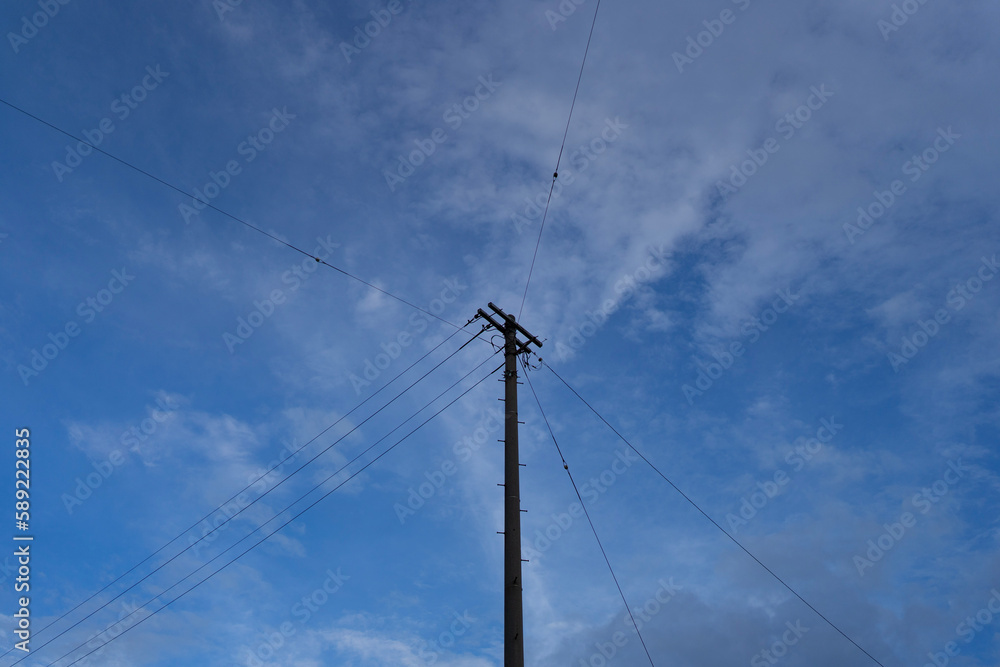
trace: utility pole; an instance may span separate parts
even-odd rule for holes
[[[540,348],[542,343],[516,322],[514,316],[506,314],[490,301],[489,306],[502,319],[502,324],[480,308],[477,314],[487,320],[496,330],[504,335],[505,370],[504,374],[505,390],[505,461],[505,501],[504,544],[505,550],[504,571],[504,667],[524,667],[521,547],[519,473],[517,390],[517,354],[529,351],[529,342]],[[516,335],[520,332],[527,338],[526,342],[519,341]]]

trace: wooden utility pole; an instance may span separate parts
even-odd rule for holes
[[[517,354],[529,351],[529,342],[540,348],[542,343],[516,322],[514,316],[506,314],[490,301],[489,306],[503,322],[499,322],[480,308],[478,314],[489,322],[505,339],[505,370],[504,374],[505,390],[505,471],[505,503],[504,544],[505,548],[504,569],[504,667],[524,667],[522,585],[521,567],[522,559],[521,548],[519,474],[517,389]],[[516,335],[520,332],[527,338],[526,342],[519,341]]]

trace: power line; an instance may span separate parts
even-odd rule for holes
[[[811,604],[772,570],[747,549],[743,544],[727,531],[693,500],[665,475],[636,448],[589,403],[550,366],[545,366],[607,426],[654,471],[721,532],[790,592],[829,625],[880,667],[885,666]]]
[[[655,667],[653,660],[642,636],[614,570],[584,501],[570,470],[568,464],[558,443],[553,430],[545,414],[533,385],[530,380],[528,366],[522,361],[522,366],[525,371],[525,377],[547,428],[583,510],[614,581],[619,593],[649,661],[651,666]]]
[[[415,304],[322,259],[256,226],[245,220],[193,195],[165,180],[76,136],[49,122],[1,98],[0,103],[70,138],[83,144],[125,166],[183,195],[203,204],[221,214],[283,245],[324,265],[393,299],[457,329],[461,327]]]
[[[37,648],[36,651],[43,648],[93,616],[95,614],[102,610],[129,591],[148,579],[156,573],[178,558],[184,553],[191,549],[227,524],[283,484],[296,474],[305,468],[348,436],[354,432],[407,392],[431,373],[450,359],[465,346],[464,345],[450,354],[433,368],[428,371],[376,411],[370,415],[321,451],[316,454],[308,461],[303,464],[297,469],[288,475],[238,511],[230,516],[227,511],[225,520],[208,532],[203,535],[197,540],[193,542],[183,549],[161,564],[153,570],[127,588],[122,591],[116,596],[102,605],[95,609],[72,625],[66,628]],[[28,656],[25,656],[11,664],[15,665],[21,662]],[[258,481],[268,474],[266,473],[256,480]],[[307,495],[316,489],[315,487],[305,494]],[[328,431],[332,426],[327,428],[324,432]],[[221,506],[225,506],[229,501]],[[211,516],[211,512],[208,516]]]
[[[96,614],[165,567],[227,524],[290,479],[377,415],[454,356],[475,338],[472,338],[454,351],[391,399],[332,443],[238,511],[230,516],[227,511],[225,520],[161,564],[114,597],[92,611],[35,649],[40,650]],[[397,379],[456,335],[462,330],[457,330],[381,388],[306,443],[260,475],[241,490],[183,531],[169,542],[128,571],[52,622],[46,628],[61,620],[154,557],[193,528],[210,517],[217,511],[223,508],[274,470],[293,458],[300,452],[390,385]],[[29,656],[24,656],[10,665],[17,665]],[[5,655],[14,649],[9,649]]]
[[[279,461],[255,478],[243,488],[185,529],[172,539],[124,573],[84,600],[36,632],[37,636],[75,611],[98,595],[117,583],[160,553],[184,535],[227,505],[264,478],[271,472],[291,460],[300,452],[352,414],[391,385],[398,379],[454,337],[461,330],[457,330],[450,335],[372,394],[308,441]],[[4,653],[0,654],[0,658],[4,657],[15,649],[11,648]]]
[[[95,652],[101,649],[180,599],[207,581],[278,532],[379,460],[453,404],[462,398],[503,366],[502,363],[468,388],[376,457],[268,534],[182,593],[106,642],[70,663],[65,667],[71,667]],[[351,461],[311,490],[248,535],[125,617],[130,617],[160,596],[173,588],[214,561],[295,504],[330,480],[408,421],[418,414],[490,360],[496,354],[495,352],[411,416]],[[110,629],[111,625],[47,665],[50,667]]]
[[[598,0],[595,10],[593,20],[574,93],[568,118],[553,177],[541,222],[538,237],[534,251],[517,319],[521,319],[526,298],[539,248],[542,235],[558,172],[564,150],[573,113],[577,99],[587,58],[596,24],[597,17],[600,7],[600,0]]]

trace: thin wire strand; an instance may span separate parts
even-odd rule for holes
[[[201,580],[176,597],[166,603],[161,607],[157,609],[124,630],[118,635],[111,638],[106,642],[68,664],[66,667],[71,667],[95,652],[105,647],[112,642],[166,608],[192,591],[238,560],[318,504],[376,462],[393,450],[400,444],[456,402],[466,395],[476,387],[503,367],[502,363],[482,378],[465,390],[455,398],[416,427],[391,446],[330,490],[261,539],[227,562],[223,566],[209,574],[206,578]],[[172,587],[159,594],[141,607],[132,612],[129,616],[135,613],[157,598],[178,585],[189,577],[209,564],[240,543],[238,542],[226,550],[218,555],[210,561],[193,572]],[[413,415],[414,416],[434,402],[441,396],[470,375],[493,357],[495,354],[488,357],[447,390],[431,401]],[[98,633],[86,641],[80,644],[65,654],[48,665],[50,667],[60,660],[68,656],[97,637],[124,619],[121,619],[113,625]],[[360,455],[353,460],[315,488],[319,488],[323,484],[355,461],[360,457]],[[362,453],[362,455],[378,444],[377,442]],[[402,423],[390,432],[390,434],[402,426]],[[384,436],[379,441],[383,440],[388,436]],[[411,415],[406,421],[413,418]]]
[[[651,666],[656,667],[643,638],[617,577],[588,510],[550,424],[540,402],[529,376],[529,371],[522,359],[522,366],[525,372],[525,378],[538,406],[540,413],[547,428],[583,510],[614,581],[623,602]]]
[[[463,330],[457,330],[451,334],[376,391],[294,451],[287,454],[287,456],[274,464],[225,501],[206,514],[130,569],[78,604],[34,633],[35,638],[117,583],[150,560],[154,558],[172,544],[237,498],[276,469],[285,465],[303,450],[374,398]],[[0,655],[1,659],[15,649],[12,647]],[[461,346],[456,352],[463,348],[477,338],[472,338]],[[46,642],[34,650],[39,650],[50,642]],[[23,658],[10,665],[18,664]]]
[[[527,278],[521,305],[516,319],[520,320],[522,315],[526,298],[539,248],[546,219],[553,192],[566,142],[571,121],[581,84],[585,66],[592,40],[600,7],[600,0],[598,0],[595,10],[593,19],[572,101],[570,110],[557,160],[557,162],[541,222],[538,236]]]
[[[752,553],[738,540],[727,531],[651,462],[634,446],[550,366],[545,366],[608,427],[664,480],[692,506],[715,526],[722,533],[776,580],[825,622],[880,667],[885,666],[811,604],[801,595]]]
[[[37,651],[52,643],[122,597],[131,590],[144,582],[185,553],[192,549],[218,531],[222,530],[225,526],[251,507],[284,484],[327,452],[363,426],[436,370],[452,358],[474,338],[452,352],[440,362],[363,420],[354,426],[295,470],[290,473],[250,502],[231,515],[227,511],[223,521],[193,542],[188,545],[113,597],[35,649]],[[27,655],[10,664],[12,667],[26,659]],[[314,486],[306,495],[316,489]],[[332,426],[324,430],[323,433],[329,430]],[[348,415],[344,415],[337,423]],[[227,501],[222,507],[231,502]]]
[[[165,180],[74,135],[51,123],[1,98],[0,103],[70,138],[83,144],[121,164],[197,202],[279,243],[328,267],[393,299],[457,329],[462,327],[380,287],[326,261],[260,228],[245,220],[193,195]]]

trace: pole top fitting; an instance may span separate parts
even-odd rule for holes
[[[492,310],[510,325],[514,327],[516,331],[521,333],[527,338],[529,343],[534,343],[538,348],[542,347],[542,342],[516,322],[515,317],[506,313],[492,302],[489,302],[488,305]],[[478,311],[499,330],[505,331],[506,327],[501,327],[481,309]]]

